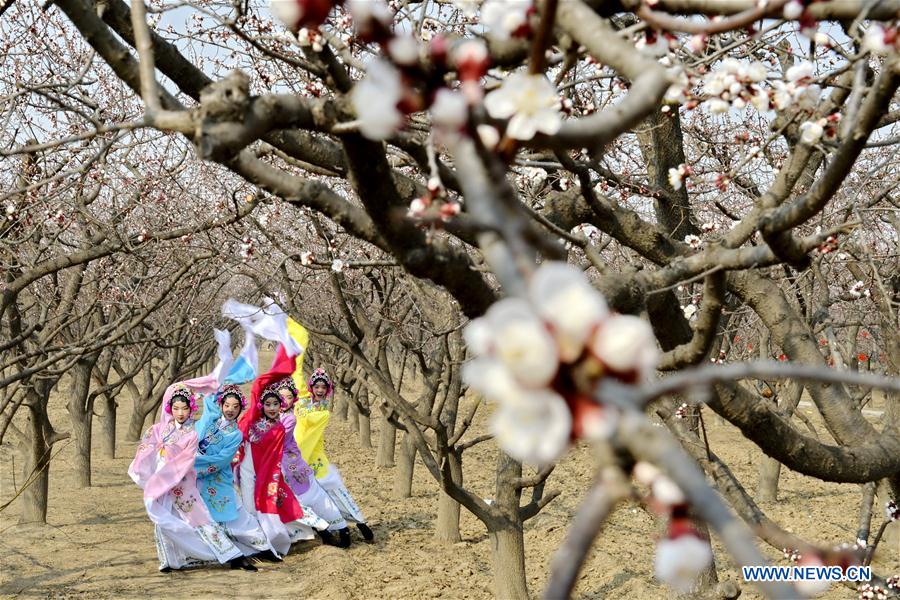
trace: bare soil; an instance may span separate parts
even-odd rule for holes
[[[296,545],[282,564],[261,563],[258,574],[215,567],[167,574],[158,573],[152,528],[141,503],[141,493],[126,474],[136,444],[119,442],[116,459],[94,459],[93,488],[77,489],[70,469],[75,445],[66,446],[52,462],[48,525],[19,524],[17,502],[0,514],[0,595],[48,598],[180,598],[191,597],[372,599],[379,598],[492,598],[490,543],[481,524],[463,510],[461,543],[446,546],[433,540],[433,521],[437,511],[438,487],[423,466],[417,465],[413,498],[396,500],[391,497],[393,469],[375,466],[375,449],[362,449],[348,422],[333,419],[326,439],[330,457],[340,468],[344,479],[375,531],[376,542],[366,545],[356,532],[354,545],[347,551],[310,542]],[[633,502],[617,509],[598,541],[582,573],[575,596],[579,598],[666,598],[666,590],[652,578],[653,547],[662,523]],[[827,545],[855,540],[860,497],[860,486],[823,483],[783,470],[778,503],[763,503],[764,509],[781,525],[804,537]],[[537,597],[546,584],[549,564],[592,478],[593,466],[588,447],[578,447],[563,460],[551,478],[547,488],[562,490],[561,496],[525,526],[528,589]],[[730,427],[709,416],[711,447],[732,466],[748,490],[754,490],[761,453]],[[490,498],[494,479],[494,446],[489,441],[466,452],[464,466],[467,486]],[[896,524],[875,560],[876,571],[885,575],[900,574],[900,524]],[[0,449],[0,505],[14,495],[12,462],[13,448],[7,442]],[[716,544],[719,578],[739,581],[739,575]],[[839,586],[826,593],[827,598],[855,598],[854,591]],[[68,417],[63,408],[51,415],[58,429],[68,430]],[[779,551],[764,547],[764,552],[779,564],[786,564]],[[120,418],[120,435],[124,438],[128,407],[125,401]],[[745,598],[760,597],[750,585],[741,583]],[[379,421],[373,418],[373,442],[377,445]],[[876,523],[880,522],[883,508],[876,508]],[[16,484],[22,484],[21,472],[15,472]]]

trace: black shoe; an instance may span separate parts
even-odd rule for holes
[[[282,562],[283,559],[279,558],[272,550],[266,550],[257,554],[253,558],[265,561],[272,562]]]
[[[345,527],[338,531],[339,537],[339,541],[337,546],[341,548],[348,548],[351,544],[351,537],[350,533],[349,528]]]
[[[256,572],[259,570],[254,565],[245,559],[246,558],[242,556],[236,558],[229,561],[230,567],[232,570],[241,569],[252,572]]]
[[[339,542],[331,532],[327,530],[323,530],[321,531],[317,531],[317,533],[321,539],[324,545],[337,546]]]
[[[373,531],[369,528],[367,524],[363,523],[357,523],[357,526],[365,540],[368,542],[374,541],[374,535]]]
[[[158,570],[162,573],[169,573],[173,571],[173,570],[171,567],[167,566],[162,568],[161,568]]]

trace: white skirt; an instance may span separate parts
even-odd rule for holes
[[[217,523],[195,527],[180,519],[176,510],[171,492],[156,500],[145,500],[145,506],[151,520],[155,525],[156,545],[161,569],[166,568],[179,569],[206,564],[223,563],[241,556],[242,552],[232,541],[223,527]]]
[[[344,484],[337,468],[334,463],[330,463],[328,467],[328,473],[323,477],[318,479],[318,482],[331,498],[345,520],[357,523],[366,523],[365,518]]]
[[[221,523],[228,535],[233,539],[235,544],[246,557],[268,550],[273,550],[265,534],[256,518],[247,511],[243,506],[237,506],[238,518]],[[241,498],[238,494],[238,504],[241,504]]]
[[[334,531],[346,528],[348,526],[339,508],[332,499],[330,495],[326,492],[315,478],[311,478],[309,488],[297,497],[305,513],[308,507],[319,517],[324,520],[329,531]]]
[[[301,506],[304,510],[303,518],[287,523],[282,523],[278,514],[260,513],[255,510],[255,483],[256,479],[252,456],[252,449],[249,442],[245,442],[245,453],[239,469],[240,477],[240,487],[243,504],[246,511],[257,520],[267,540],[272,551],[279,556],[283,556],[287,554],[292,543],[304,540],[315,539],[315,528],[326,529],[328,524],[311,510],[307,512],[306,507]]]

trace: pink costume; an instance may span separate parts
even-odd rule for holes
[[[164,396],[161,419],[147,431],[137,449],[136,456],[129,468],[129,475],[143,491],[145,507],[154,526],[160,569],[177,569],[214,562],[223,563],[242,555],[221,526],[212,519],[197,489],[194,460],[198,447],[198,438],[192,417],[180,425],[171,415],[171,404],[174,396],[189,400],[195,408],[191,390],[208,393],[215,391],[218,385],[213,375],[170,385]]]

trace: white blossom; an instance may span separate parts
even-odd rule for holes
[[[652,43],[648,43],[647,36],[642,34],[635,44],[635,48],[647,55],[657,58],[662,57],[668,53],[669,47],[669,41],[665,36],[657,34]]]
[[[667,90],[665,97],[665,102],[677,103],[681,104],[687,101],[687,93],[690,86],[690,79],[682,67],[674,67],[669,70],[670,81],[673,82]]]
[[[290,29],[294,30],[302,19],[304,12],[300,2],[297,0],[271,0],[269,6],[271,14],[274,16]]]
[[[900,507],[894,500],[890,500],[886,502],[885,509],[885,514],[887,519],[892,522],[900,521]]]
[[[751,103],[758,111],[763,112],[768,111],[770,103],[768,93],[764,90],[760,88],[755,88],[750,100]]]
[[[702,247],[702,239],[695,235],[691,234],[685,236],[684,241],[687,244],[693,249],[696,250]]]
[[[305,27],[300,29],[297,33],[297,39],[299,44],[303,47],[307,47],[312,46],[312,35],[311,30]]]
[[[313,252],[309,251],[304,251],[300,253],[300,257],[301,265],[308,266],[312,264],[314,260],[314,256]]]
[[[711,113],[718,114],[726,113],[729,109],[729,103],[719,98],[714,98],[709,100],[706,104]]]
[[[877,55],[887,55],[890,51],[891,47],[886,41],[886,31],[879,23],[872,23],[866,31],[863,40],[863,49]]]
[[[496,356],[510,371],[515,379],[526,387],[535,388],[548,384],[558,369],[559,356],[555,342],[543,323],[537,318],[532,307],[526,300],[519,298],[506,298],[492,305],[485,315],[493,335],[493,343]]]
[[[436,94],[435,101],[431,107],[432,120],[434,125],[449,132],[455,132],[459,130],[466,124],[468,117],[468,110],[466,100],[460,92],[450,90],[446,88],[442,88]]]
[[[825,119],[822,119],[818,121],[804,121],[799,127],[801,134],[801,141],[809,145],[817,144],[824,132],[824,128],[821,122]]]
[[[758,61],[754,61],[749,65],[747,73],[748,78],[754,83],[758,83],[766,80],[768,76],[768,71],[765,65]]]
[[[525,167],[523,170],[526,180],[534,186],[540,186],[547,178],[548,174],[545,169],[537,167]]]
[[[649,324],[638,317],[627,315],[614,315],[605,320],[594,333],[589,342],[590,351],[611,370],[623,373],[636,371],[642,376],[648,375],[655,367],[658,360],[659,353],[653,332]]]
[[[685,593],[689,592],[698,576],[707,568],[712,559],[709,543],[694,535],[686,534],[673,539],[667,538],[660,541],[657,546],[654,567],[655,577],[678,592]]]
[[[343,260],[339,259],[332,260],[331,270],[336,273],[342,272],[346,266],[346,264]]]
[[[830,47],[834,45],[834,40],[826,34],[821,32],[817,32],[814,37],[814,41],[817,45],[821,46]]]
[[[700,33],[691,36],[687,44],[688,49],[695,54],[699,54],[704,51],[707,45],[708,37],[706,34]]]
[[[382,0],[350,0],[349,5],[349,10],[354,22],[358,26],[370,20],[375,20],[385,25],[389,25],[393,20],[393,12],[387,4]]]
[[[809,598],[820,595],[830,588],[830,581],[826,579],[810,579],[806,580],[800,580],[795,582],[795,587],[804,597]],[[820,567],[824,567],[824,562],[817,556],[810,554],[804,554],[798,562],[798,566]]]
[[[492,336],[491,329],[485,317],[482,317],[471,320],[463,330],[463,337],[468,348],[477,356],[483,356],[489,354],[492,350]]]
[[[500,40],[506,40],[528,23],[528,12],[532,5],[531,0],[488,0],[482,5],[480,22],[490,30],[490,36]]]
[[[424,213],[428,207],[428,205],[423,198],[419,197],[414,199],[410,204],[409,208],[407,212],[407,216],[413,218],[420,218]]]
[[[817,104],[821,89],[818,85],[803,83],[803,78],[799,82],[791,81],[787,83],[780,81],[774,81],[773,86],[775,91],[773,100],[776,108],[782,110],[796,104],[800,109],[809,110],[813,109]]]
[[[529,464],[540,466],[552,463],[560,457],[568,447],[572,425],[571,413],[564,399],[556,393],[546,389],[524,390],[506,403],[501,404],[497,412],[491,418],[490,429],[500,447],[512,457]]]
[[[686,498],[678,485],[667,476],[661,474],[653,480],[650,487],[653,495],[656,500],[664,504],[671,506],[684,503]]]
[[[476,131],[482,144],[483,144],[486,149],[491,150],[495,149],[500,140],[500,135],[498,130],[493,126],[485,124],[477,125]]]
[[[523,388],[514,380],[512,375],[505,365],[495,358],[480,356],[464,364],[461,371],[463,381],[473,389],[490,401],[498,403],[511,402],[523,392]]]
[[[414,65],[419,61],[419,48],[418,43],[413,37],[406,35],[396,36],[388,42],[388,51],[395,64],[407,66]]]
[[[452,0],[453,5],[462,12],[465,17],[471,18],[477,15],[480,2],[477,0]]]
[[[553,84],[542,75],[529,75],[520,71],[509,76],[499,88],[489,93],[484,100],[485,108],[493,119],[510,119],[507,128],[507,135],[513,139],[528,140],[539,132],[552,136],[559,131],[562,123],[559,98]]]
[[[655,478],[661,474],[660,470],[652,464],[645,461],[639,461],[634,465],[633,472],[634,476],[637,481],[645,485],[650,486]]]
[[[355,85],[351,93],[351,100],[360,122],[360,130],[366,137],[378,141],[386,139],[395,133],[403,123],[403,116],[397,107],[402,95],[402,81],[399,71],[385,60],[377,59],[369,64],[366,77]]]
[[[686,165],[682,164],[675,168],[668,168],[668,181],[673,190],[677,191],[681,189],[683,184],[683,180],[690,172],[689,168]]]
[[[693,318],[696,314],[699,308],[694,304],[688,304],[681,308],[685,318],[689,320]]]
[[[608,315],[608,308],[602,295],[590,284],[582,271],[574,266],[563,262],[547,261],[535,273],[530,283],[529,293],[539,315],[552,326],[553,333],[563,362],[572,362],[581,355],[588,337],[595,326]]]
[[[860,298],[864,295],[868,297],[869,295],[869,290],[865,289],[865,283],[862,281],[857,281],[850,286],[849,292],[850,296],[854,298]]]
[[[783,17],[787,20],[796,20],[801,16],[804,10],[803,4],[798,0],[792,0],[784,6],[783,13]]]
[[[794,82],[813,77],[814,71],[814,67],[812,63],[808,61],[799,61],[799,62],[790,67],[786,73],[785,79],[790,82]]]

